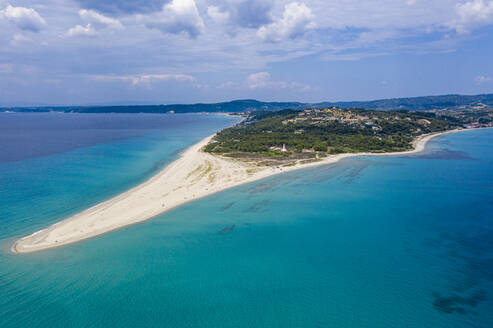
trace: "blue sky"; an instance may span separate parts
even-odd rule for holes
[[[69,104],[178,103],[213,102],[244,98],[284,101],[340,101],[455,93],[472,94],[493,92],[493,0],[187,0],[0,0],[0,105],[45,104]]]

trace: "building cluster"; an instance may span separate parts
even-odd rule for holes
[[[283,152],[287,152],[288,150],[285,145],[284,143],[282,146],[283,147],[277,146],[272,146],[271,145],[270,150],[277,150]]]
[[[467,129],[481,128],[492,127],[493,127],[493,122],[485,123],[481,123],[473,122],[475,123],[470,123],[465,125],[464,127]]]
[[[356,113],[349,110],[343,110],[336,107],[321,109],[309,109],[302,111],[294,118],[282,121],[282,124],[286,125],[290,123],[298,124],[296,123],[308,122],[312,125],[322,125],[331,122],[335,122],[349,125],[355,128],[363,128],[367,127],[371,128],[375,131],[381,130],[381,127],[374,122],[379,119],[377,116],[373,117]]]

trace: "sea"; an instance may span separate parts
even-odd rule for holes
[[[422,154],[388,157],[356,156],[337,163],[293,171],[241,186],[186,204],[154,219],[71,245],[30,254],[12,254],[10,248],[15,240],[107,199],[146,180],[178,157],[182,151],[199,140],[240,120],[222,115],[194,114],[105,114],[1,113],[0,118],[0,327],[235,327],[324,327],[493,328],[493,129],[474,130],[444,135],[433,139]]]

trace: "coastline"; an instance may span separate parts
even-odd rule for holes
[[[68,218],[16,241],[10,249],[15,253],[29,253],[66,245],[78,242],[87,239],[133,224],[150,219],[191,201],[234,187],[262,179],[277,174],[314,166],[336,163],[345,158],[360,156],[398,156],[418,153],[425,150],[427,142],[438,136],[466,130],[459,129],[419,136],[413,143],[414,149],[409,151],[390,153],[353,153],[332,155],[315,162],[283,167],[261,167],[231,159],[205,153],[200,151],[210,140],[213,136],[206,137],[198,143],[190,147],[176,160],[145,182],[132,188],[127,191]]]

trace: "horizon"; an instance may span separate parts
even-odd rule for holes
[[[62,2],[55,0],[0,0],[0,38],[5,46],[0,51],[0,104],[23,104],[27,106],[90,106],[110,104],[185,104],[226,102],[232,99],[261,99],[266,102],[288,100],[306,103],[353,101],[419,97],[425,95],[484,94],[493,93],[493,64],[490,59],[493,49],[493,0],[406,0],[389,2],[385,0],[362,1],[272,0],[139,0],[111,0],[103,2],[90,0],[71,0]]]
[[[426,98],[455,96],[464,97],[473,97],[493,95],[493,93],[482,93],[480,94],[449,94],[431,95],[407,97],[391,98],[384,98],[361,100],[341,100],[333,101],[329,100],[317,102],[309,102],[285,100],[270,100],[272,101],[256,99],[234,99],[218,102],[203,102],[181,103],[146,103],[130,102],[118,103],[118,102],[103,104],[105,103],[83,104],[31,104],[9,105],[0,103],[0,108],[35,108],[58,107],[117,107],[121,106],[125,107],[152,106],[179,106],[183,105],[187,106],[198,105],[208,105],[248,101],[253,101],[263,103],[295,103],[311,105],[326,103],[333,104],[356,103],[377,102],[379,101],[392,100]]]

